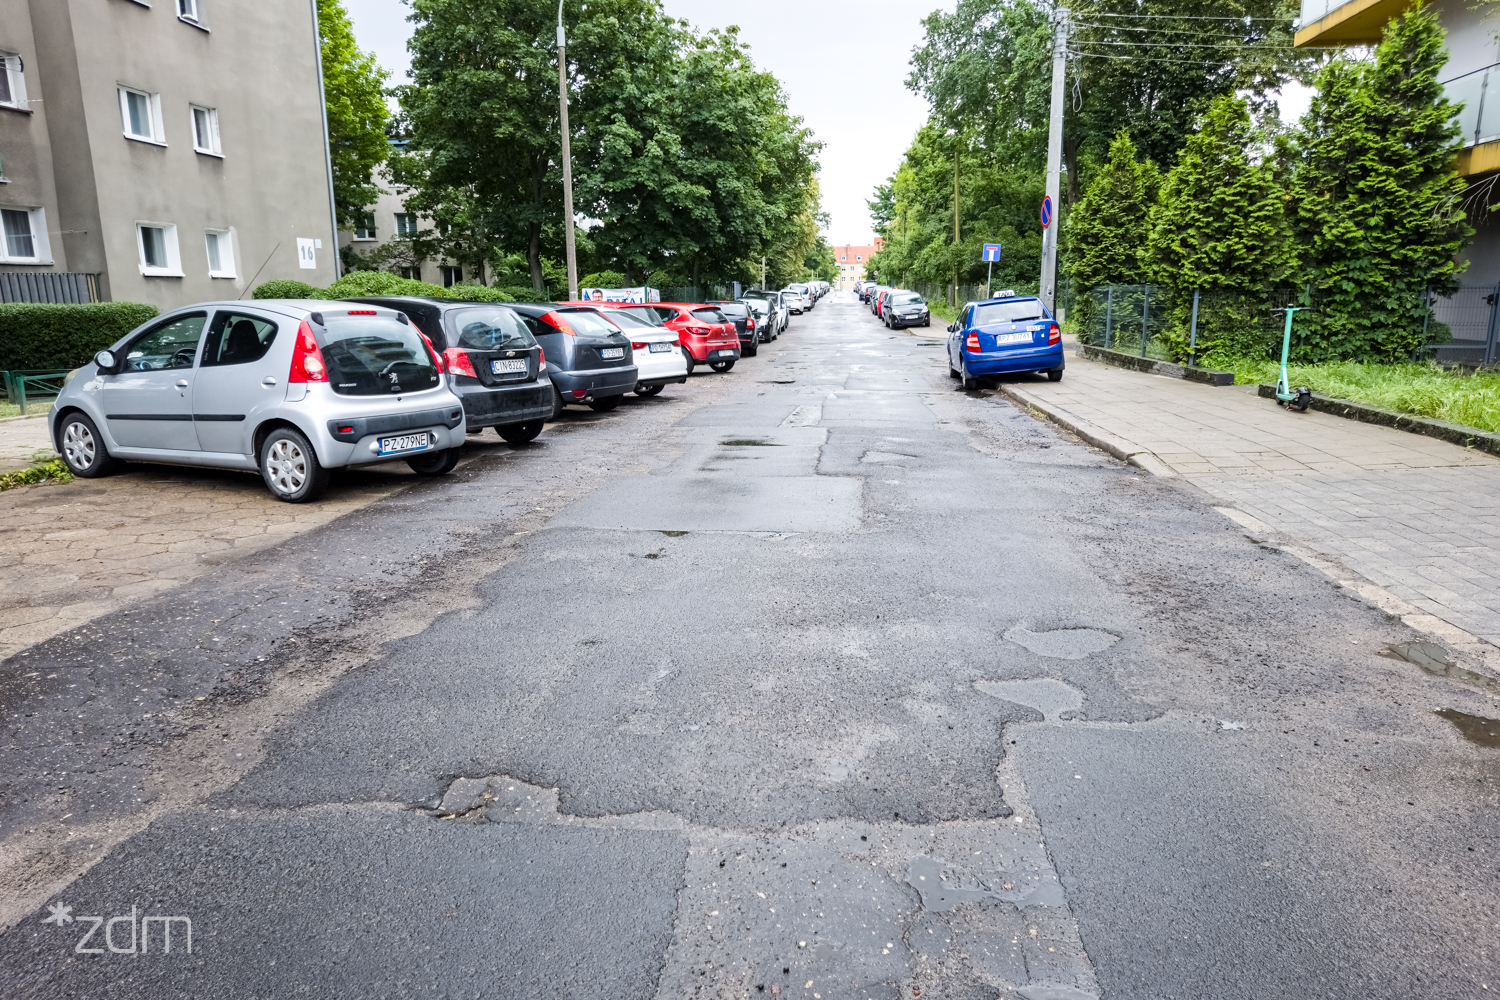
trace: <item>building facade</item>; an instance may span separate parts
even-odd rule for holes
[[[93,298],[154,304],[165,309],[197,301],[239,298],[256,283],[289,277],[324,286],[336,278],[336,250],[331,211],[312,0],[0,0],[0,291],[25,286],[44,289],[67,275],[86,277]]]
[[[402,201],[407,193],[390,181],[382,168],[378,168],[373,179],[381,192],[375,204],[367,208],[360,226],[353,231],[344,230],[339,233],[341,247],[348,247],[361,258],[368,257],[378,249],[387,248],[406,237],[415,236],[419,230],[433,228],[432,220],[407,211]],[[456,262],[445,259],[419,259],[413,256],[397,254],[379,262],[379,269],[446,287],[451,287],[478,276],[464,274],[464,268]]]
[[[883,245],[883,238],[876,236],[872,245],[840,245],[832,247],[839,271],[837,279],[833,283],[836,290],[849,290],[859,281],[866,277],[865,265],[873,254],[879,251]]]

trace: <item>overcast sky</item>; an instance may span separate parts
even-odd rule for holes
[[[786,88],[792,112],[802,116],[825,146],[820,156],[823,203],[832,221],[826,235],[831,244],[869,244],[872,234],[866,203],[876,185],[896,170],[906,146],[926,118],[926,103],[904,87],[911,47],[922,37],[920,20],[935,8],[953,9],[950,0],[663,0],[668,13],[703,28],[739,26],[757,65],[773,72]],[[393,71],[393,82],[404,82],[409,65],[407,7],[401,0],[345,0],[361,47],[374,52],[382,66]],[[1283,120],[1293,123],[1306,109],[1309,93],[1296,86],[1282,103]]]

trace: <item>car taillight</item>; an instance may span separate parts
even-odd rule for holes
[[[644,342],[632,342],[631,346],[635,350],[642,350],[647,348],[648,344]]]
[[[755,329],[756,324],[754,319],[755,318],[751,317],[747,319],[747,329],[751,330]]]
[[[545,370],[546,364],[544,350],[539,347],[538,360],[538,367],[537,369],[538,375],[542,374]]]
[[[680,338],[672,340],[672,346],[680,348],[682,346]]]
[[[347,315],[367,315],[372,316],[377,315],[376,310],[350,310]]]
[[[328,377],[324,360],[310,325],[305,319],[299,324],[288,380],[291,383],[328,382]]]
[[[709,328],[703,327],[687,327],[682,331],[685,333],[698,336],[706,336],[712,332]]]
[[[463,375],[477,379],[478,377],[467,351],[459,348],[450,348],[443,352],[443,357],[447,365],[447,371],[456,375]]]
[[[447,373],[448,369],[445,363],[444,356],[438,352],[427,335],[418,330],[418,334],[423,341],[429,353],[433,360],[435,367],[441,375]]]
[[[1061,335],[1059,326],[1055,323],[1050,326],[1048,333],[1048,345],[1060,343]]]
[[[576,332],[559,313],[553,311],[545,314],[541,317],[542,321],[546,323],[559,331],[569,335],[576,336]]]
[[[966,350],[977,353],[981,351],[980,343],[977,333],[970,333],[967,338],[966,343]]]

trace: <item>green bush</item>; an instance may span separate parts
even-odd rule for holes
[[[619,288],[626,287],[624,274],[616,271],[602,271],[585,276],[579,280],[579,288]]]
[[[0,370],[49,369],[73,369],[86,363],[99,351],[105,349],[131,330],[159,314],[155,306],[136,303],[111,302],[87,304],[46,304],[12,303],[0,304]]]
[[[514,297],[502,289],[477,285],[460,284],[446,289],[441,290],[447,298],[461,301],[484,302],[497,302],[502,303],[515,301]]]
[[[554,300],[543,292],[539,292],[529,286],[513,286],[500,289],[511,297],[511,301],[527,303],[547,303]]]
[[[254,299],[302,299],[323,297],[322,291],[302,281],[282,279],[262,283],[251,292]]]
[[[387,271],[362,270],[349,273],[335,282],[325,291],[319,293],[319,297],[331,299],[358,297],[403,295],[407,296],[444,297],[447,290],[439,286],[418,280],[404,278]]]

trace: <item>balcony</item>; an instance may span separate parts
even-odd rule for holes
[[[1409,8],[1411,0],[1302,0],[1299,23],[1301,27],[1295,33],[1294,44],[1298,46],[1309,45],[1371,45],[1379,43],[1385,24]]]
[[[1463,105],[1459,118],[1463,139],[1463,147],[1457,161],[1458,172],[1463,176],[1472,176],[1500,169],[1500,62],[1449,78],[1443,84],[1448,100]]]

